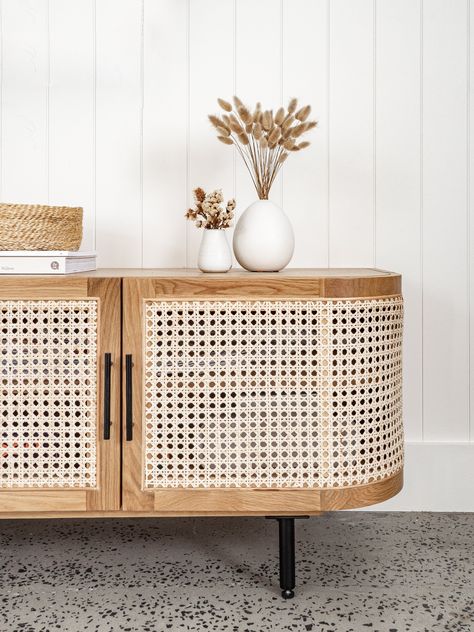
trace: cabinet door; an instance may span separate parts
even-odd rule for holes
[[[292,279],[290,283],[268,277],[234,280],[232,276],[124,280],[125,428],[123,485],[126,510],[159,512],[163,514],[292,514],[316,513],[321,510],[364,505],[385,499],[400,489],[403,458],[403,430],[401,420],[401,360],[402,298],[398,295],[377,298],[333,299],[319,296],[318,284]]]
[[[310,472],[302,470],[304,425],[308,434],[310,412],[302,408],[310,379],[310,359],[301,339],[298,347],[285,347],[282,331],[273,336],[270,318],[260,313],[277,304],[260,298],[266,295],[281,297],[280,305],[293,305],[286,300],[305,293],[317,297],[317,284],[282,283],[260,278],[240,284],[229,276],[228,281],[218,277],[189,279],[123,279],[124,362],[123,503],[125,510],[155,512],[172,515],[193,514],[287,514],[319,511],[319,496],[310,486],[315,482]],[[293,353],[305,359],[300,363],[306,373],[305,384],[297,384],[288,398]],[[297,432],[300,452],[297,465],[290,453],[295,413],[299,415]],[[278,436],[273,416],[276,412],[281,423]],[[272,364],[279,361],[288,364],[284,372]]]
[[[119,509],[120,502],[120,279],[37,277],[0,277],[0,510],[1,514],[48,512],[79,512]]]

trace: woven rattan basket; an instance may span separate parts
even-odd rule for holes
[[[82,238],[82,224],[83,208],[69,207],[11,204],[0,203],[0,250],[58,250],[75,251],[79,249]]]

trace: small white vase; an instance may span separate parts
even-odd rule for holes
[[[232,266],[232,258],[230,248],[226,237],[225,230],[221,229],[204,229],[198,257],[198,266],[202,272],[227,272]]]
[[[240,218],[235,229],[233,239],[233,247],[235,255],[240,265],[250,271],[279,271],[286,267],[291,260],[294,250],[294,233],[290,222],[281,208],[269,200],[257,200],[246,209]]]

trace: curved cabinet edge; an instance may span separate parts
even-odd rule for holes
[[[395,474],[386,478],[369,484],[338,489],[321,490],[321,511],[328,511],[360,508],[380,503],[389,499],[398,494],[403,487],[403,467]]]

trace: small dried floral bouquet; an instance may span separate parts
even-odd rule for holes
[[[193,220],[198,228],[213,229],[225,229],[230,227],[234,214],[236,203],[234,199],[229,200],[224,210],[223,204],[224,199],[221,188],[206,194],[202,188],[198,187],[193,191],[195,203],[195,207],[189,209],[184,216],[188,219]]]

